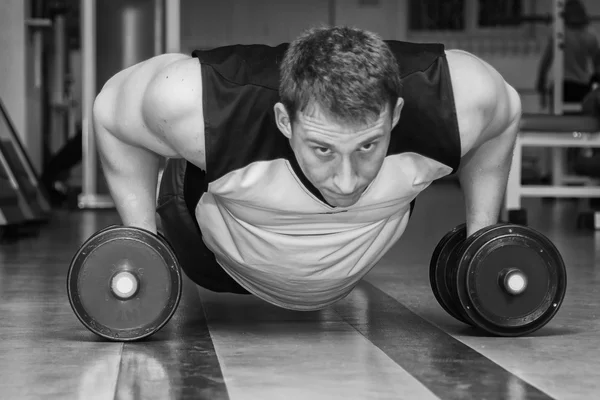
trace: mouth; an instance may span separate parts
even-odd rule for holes
[[[349,194],[339,194],[334,192],[328,191],[328,195],[334,199],[342,201],[346,201],[351,200],[357,198],[361,193],[360,189],[356,191]]]
[[[328,191],[331,195],[342,198],[349,198],[358,196],[362,194],[365,190],[365,188],[359,188],[354,191],[350,193],[339,193],[332,191]]]

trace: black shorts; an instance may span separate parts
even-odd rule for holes
[[[228,292],[242,294],[249,294],[249,292],[232,279],[217,262],[214,254],[207,248],[202,239],[202,234],[196,219],[194,210],[202,195],[207,191],[208,183],[205,179],[205,174],[202,170],[182,159],[169,159],[163,173],[157,203],[157,209],[161,231],[173,248],[183,271],[194,282],[201,287],[217,292]],[[416,201],[412,200],[410,212],[412,212]]]
[[[170,159],[167,163],[163,173],[157,203],[157,212],[160,218],[161,231],[173,248],[183,271],[196,284],[211,291],[244,294],[249,293],[227,274],[217,262],[214,255],[204,244],[199,226],[195,217],[194,210],[200,198],[205,191],[208,185],[204,178],[204,172],[192,164],[182,159]]]

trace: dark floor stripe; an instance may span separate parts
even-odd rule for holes
[[[165,327],[145,341],[125,344],[123,351],[115,395],[115,399],[129,398],[142,399],[195,399],[228,400],[229,397],[219,362],[208,328],[202,304],[194,284],[184,276],[184,284],[182,296],[177,312]]]
[[[340,316],[441,399],[458,399],[463,400],[468,398],[483,399],[547,399],[551,397],[506,370],[500,366],[417,315],[402,305],[396,300],[367,282],[362,282],[347,298],[333,307]]]

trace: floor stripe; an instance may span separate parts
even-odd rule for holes
[[[381,350],[434,393],[442,399],[464,399],[468,398],[503,399],[509,398],[528,399],[550,399],[550,396],[531,385],[420,317],[402,305],[398,301],[367,282],[362,282],[348,297],[334,306],[337,313]]]
[[[199,289],[215,346],[227,385],[231,400],[392,400],[407,399],[434,400],[439,399],[421,383],[402,368],[345,321],[331,308],[308,312],[287,310],[267,303],[254,296],[248,296],[212,293],[204,289]]]
[[[159,399],[196,399],[229,400],[228,392],[207,324],[203,307],[195,286],[185,275],[182,297],[177,312],[165,327],[145,341],[124,344],[115,399],[128,398]]]

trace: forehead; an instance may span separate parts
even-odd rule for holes
[[[301,129],[300,130],[306,137],[310,138],[314,137],[325,138],[336,138],[340,136],[345,139],[368,136],[373,134],[382,133],[389,129],[389,113],[387,109],[383,110],[377,119],[371,119],[364,123],[359,122],[341,121],[324,112],[318,106],[310,106],[304,111],[298,113],[297,124]]]

